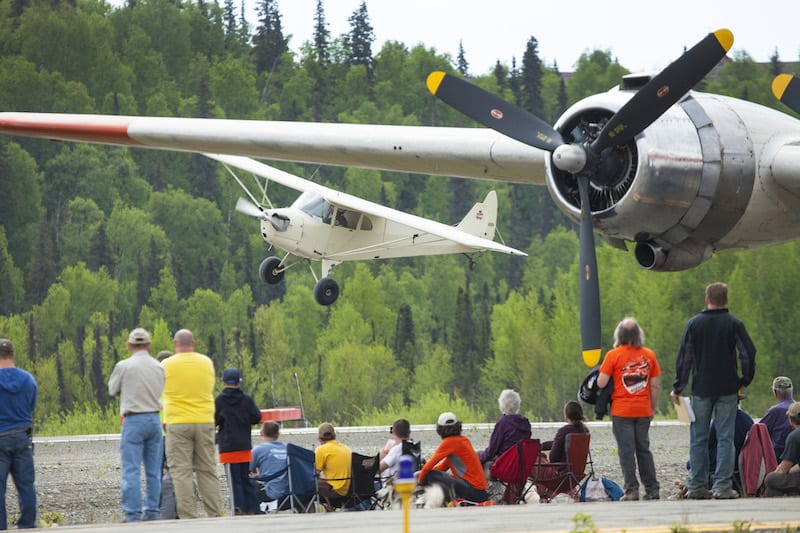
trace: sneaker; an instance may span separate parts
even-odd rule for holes
[[[706,500],[712,498],[712,493],[705,487],[689,490],[686,494],[686,499]]]
[[[656,500],[660,499],[660,495],[658,493],[655,493],[651,494],[645,494],[643,498],[643,500]]]
[[[721,491],[715,491],[712,495],[714,499],[735,499],[739,498],[739,494],[736,490],[732,489],[728,489]]]
[[[620,501],[638,501],[639,499],[639,495],[638,491],[629,491],[624,494],[620,499]]]

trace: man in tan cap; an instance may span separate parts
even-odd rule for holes
[[[765,414],[759,421],[766,425],[771,439],[777,460],[780,461],[784,448],[785,441],[792,429],[787,418],[786,413],[789,407],[794,403],[793,396],[793,385],[790,377],[779,376],[774,378],[772,386],[773,396],[778,403],[769,408]]]
[[[130,356],[116,364],[108,381],[109,395],[120,397],[120,412],[124,418],[120,440],[120,453],[122,472],[121,499],[125,522],[134,522],[142,520],[156,520],[160,518],[161,471],[163,452],[161,421],[161,395],[164,389],[165,375],[162,366],[149,353],[151,342],[149,333],[144,328],[136,328],[130,332],[127,345]],[[146,484],[146,494],[143,502],[141,488],[141,470],[144,465]]]
[[[333,507],[341,506],[347,496],[350,484],[352,452],[349,447],[337,441],[334,427],[329,423],[325,422],[320,425],[318,431],[318,438],[320,445],[315,452],[316,469],[321,475],[318,481],[319,494],[327,510],[332,510]]]
[[[786,411],[786,416],[792,430],[786,440],[782,458],[775,471],[768,474],[765,479],[766,496],[777,496],[790,495],[797,496],[800,492],[800,429],[800,402],[793,402]]]

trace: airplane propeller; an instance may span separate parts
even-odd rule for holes
[[[256,205],[252,202],[239,196],[235,209],[244,214],[257,218],[267,220],[272,224],[276,231],[283,232],[287,230],[289,223],[289,218],[284,215],[276,213],[270,214],[262,208]]]
[[[540,118],[464,80],[439,71],[433,72],[428,76],[427,85],[430,92],[454,108],[483,125],[530,146],[551,152],[553,164],[556,168],[574,175],[578,184],[581,206],[580,243],[580,293],[582,353],[585,364],[591,367],[599,363],[601,352],[600,303],[589,188],[592,182],[601,186],[607,185],[608,177],[614,175],[619,162],[616,148],[632,141],[635,137],[656,120],[718,64],[733,44],[733,35],[728,29],[721,29],[710,34],[655,76],[608,120],[593,140],[580,143],[566,143],[560,133]]]
[[[797,78],[790,74],[780,74],[772,81],[772,91],[775,97],[794,111],[800,114],[800,79]]]

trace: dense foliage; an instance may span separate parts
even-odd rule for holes
[[[499,230],[508,243],[531,254],[527,259],[484,254],[473,271],[465,257],[451,256],[341,265],[334,272],[344,291],[335,306],[322,309],[311,297],[312,277],[298,268],[277,287],[258,282],[256,268],[267,252],[254,221],[233,211],[239,188],[217,165],[195,155],[2,137],[0,151],[0,336],[12,338],[18,348],[17,365],[31,371],[40,383],[41,398],[36,417],[40,433],[116,431],[117,403],[108,397],[106,383],[115,362],[126,356],[125,339],[131,327],[146,326],[154,336],[153,352],[171,348],[171,335],[179,327],[191,328],[218,368],[241,367],[246,388],[262,407],[297,404],[301,392],[308,419],[343,424],[385,424],[402,414],[416,423],[431,423],[440,410],[452,409],[469,422],[494,420],[499,389],[512,387],[522,392],[524,412],[533,420],[557,420],[586,372],[581,361],[577,301],[577,240],[574,227],[555,208],[544,188],[399,173],[283,164],[284,169],[387,205],[445,222],[455,222],[491,187],[501,196]],[[314,37],[297,56],[290,51],[276,0],[259,0],[259,20],[250,28],[230,1],[131,0],[118,9],[101,0],[0,0],[0,110],[464,126],[472,123],[428,94],[423,80],[432,69],[468,74],[469,51],[461,47],[457,60],[424,46],[390,42],[373,51],[374,37],[365,3],[352,14],[350,34],[331,37],[321,0],[313,21]],[[745,408],[758,417],[770,403],[769,384],[776,373],[800,378],[800,363],[792,355],[800,329],[792,305],[800,298],[798,242],[756,251],[719,255],[695,270],[668,275],[641,271],[631,256],[599,243],[604,336],[608,347],[615,322],[628,314],[638,317],[664,369],[663,391],[672,383],[675,354],[685,320],[703,307],[702,291],[707,282],[725,280],[731,285],[731,309],[748,324],[759,350],[757,376]],[[579,57],[569,78],[539,60],[537,39],[524,43],[520,70],[514,57],[487,73],[471,75],[474,82],[553,121],[573,101],[613,86],[626,71],[607,51],[594,50]],[[772,105],[769,72],[742,52],[707,82],[707,89]],[[272,188],[272,202],[287,205],[296,193]],[[670,414],[667,394],[661,396],[659,414]]]

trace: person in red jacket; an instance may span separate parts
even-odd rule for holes
[[[439,416],[436,429],[442,440],[434,453],[419,472],[418,481],[420,485],[435,484],[442,486],[446,502],[456,498],[461,498],[478,503],[486,501],[489,496],[487,491],[488,485],[480,460],[470,440],[462,434],[462,424],[452,412],[445,412]]]

